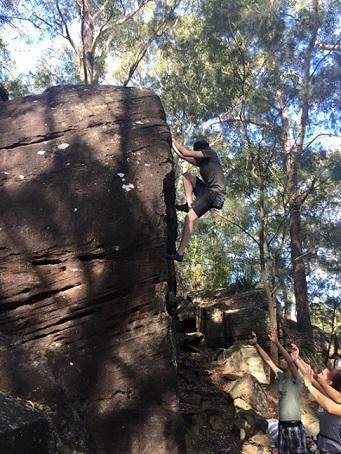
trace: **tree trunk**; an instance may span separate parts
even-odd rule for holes
[[[287,320],[292,320],[292,315],[293,301],[292,297],[291,292],[289,293],[285,284],[286,283],[283,283],[282,296],[283,296],[284,304],[284,318]]]
[[[94,74],[94,51],[93,47],[94,37],[94,26],[91,15],[90,10],[90,6],[87,0],[81,0],[81,2],[78,2],[79,12],[81,19],[81,29],[82,51],[82,60],[84,83],[87,84],[92,83]]]
[[[265,242],[265,205],[264,182],[260,176],[259,180],[260,186],[260,212],[259,240],[260,262],[261,275],[262,277],[262,283],[267,297],[270,325],[270,329],[277,332],[277,315],[276,298],[273,290],[270,283],[270,277],[266,265]],[[270,354],[273,361],[278,365],[278,350],[276,345],[271,342],[270,345]]]
[[[301,235],[301,220],[300,213],[302,200],[298,192],[297,176],[298,164],[300,153],[292,148],[290,142],[290,123],[283,95],[280,89],[277,89],[277,97],[281,109],[282,127],[282,137],[284,153],[285,166],[287,178],[287,189],[289,201],[290,216],[289,218],[290,238],[291,256],[292,272],[294,284],[294,291],[296,303],[297,322],[300,329],[309,333],[312,331],[309,310],[305,265],[303,257],[303,253]]]
[[[298,328],[302,331],[310,333],[312,329],[309,310],[306,275],[305,265],[303,255],[301,236],[300,204],[295,204],[291,207],[290,216],[290,234],[291,256],[291,260],[293,269],[294,291],[296,303],[296,307]]]

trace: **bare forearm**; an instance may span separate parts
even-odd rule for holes
[[[303,376],[305,374],[310,367],[307,363],[303,361],[301,357],[297,357],[299,358],[293,360],[293,361]],[[318,381],[313,378],[312,379],[312,383],[314,387],[318,389],[321,393],[325,394],[325,393],[322,387],[319,383]]]
[[[339,392],[331,386],[326,382],[321,380],[320,384],[323,390],[324,394],[325,394],[335,402],[338,404],[341,404],[341,393]]]
[[[286,361],[291,372],[293,376],[293,377],[297,377],[298,372],[295,364],[291,356],[287,351],[280,343],[277,339],[276,344],[277,348],[278,348],[280,353],[282,354]]]
[[[317,389],[314,387],[312,383],[310,383],[306,385],[308,389],[318,403],[323,408],[329,413],[337,416],[341,416],[341,405],[335,402],[323,394]]]
[[[257,342],[256,345],[255,345],[258,352],[264,361],[268,363],[268,362],[272,360],[271,359],[270,357],[263,349]]]
[[[277,340],[276,345],[280,352],[283,356],[289,365],[291,365],[291,363],[294,367],[294,362],[292,358],[285,348],[281,345],[279,341],[278,342]]]
[[[189,150],[176,140],[174,138],[173,141],[176,147],[180,153],[183,157],[187,157],[189,153]]]

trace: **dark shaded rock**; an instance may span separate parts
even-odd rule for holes
[[[209,345],[213,347],[228,347],[237,341],[251,339],[251,330],[256,331],[260,345],[267,344],[267,333],[269,325],[266,296],[262,289],[257,289],[230,296],[226,291],[222,290],[214,292],[204,292],[192,295],[191,296],[197,312],[197,329],[204,333]]]
[[[190,346],[190,345],[198,347],[201,342],[204,338],[203,334],[198,332],[190,333],[183,333],[180,332],[176,333],[176,338],[177,344],[181,345],[182,346]]]
[[[196,308],[192,302],[188,300],[182,298],[177,301],[179,302],[178,303],[176,309],[176,314],[178,319],[182,322],[186,321],[195,320],[196,318]]]
[[[175,193],[169,131],[160,100],[152,92],[130,88],[78,87],[53,87],[40,96],[31,96],[4,103],[0,113],[0,267],[0,391],[41,403],[49,411],[62,445],[56,452],[65,453],[69,449],[84,453],[170,453],[177,452],[181,443],[176,392],[176,371],[170,320],[165,306],[169,282],[174,293],[174,268],[169,268],[165,258],[166,250],[173,248],[176,232]]]
[[[0,394],[0,449],[3,454],[22,454],[26,453],[45,454],[48,452],[48,425],[47,421],[41,413],[28,406],[16,399],[10,398]]]

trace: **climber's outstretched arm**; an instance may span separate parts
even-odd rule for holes
[[[173,144],[173,148],[177,153],[179,157],[194,165],[198,166],[198,164],[196,160],[196,158],[200,158],[204,157],[204,154],[200,151],[196,151],[190,150],[185,147],[175,139],[173,138],[172,137]]]

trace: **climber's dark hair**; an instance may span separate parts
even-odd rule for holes
[[[209,149],[209,143],[205,137],[201,137],[196,139],[193,145],[193,150],[196,151]]]

